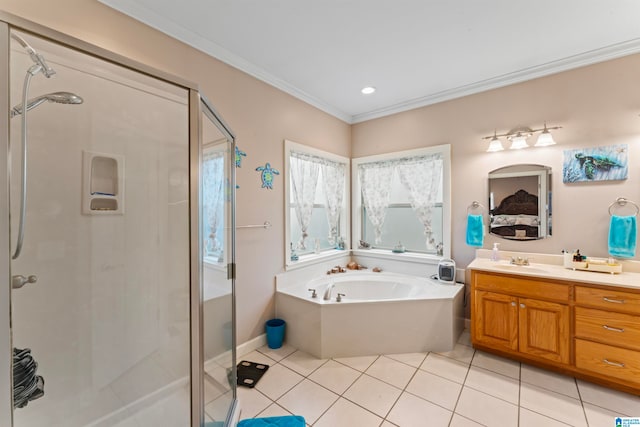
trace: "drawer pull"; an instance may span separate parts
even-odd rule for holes
[[[603,325],[603,328],[609,331],[618,332],[624,332],[624,328],[621,328],[611,327],[607,325]]]
[[[606,297],[603,297],[603,300],[606,302],[620,304],[624,304],[626,300],[614,299]]]
[[[610,361],[605,358],[604,360],[603,358],[603,362],[609,365],[610,365],[623,368],[625,367],[625,365],[624,363],[614,362]]]

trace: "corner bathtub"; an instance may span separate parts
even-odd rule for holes
[[[320,358],[362,356],[367,355],[452,350],[464,326],[463,311],[464,285],[446,284],[432,279],[385,272],[379,273],[356,271],[348,271],[344,273],[336,273],[276,290],[276,316],[287,321],[285,341],[290,345]],[[332,283],[331,301],[325,301],[323,297],[327,287]],[[341,302],[336,302],[337,293],[345,294]],[[307,289],[315,289],[318,297],[312,298],[312,292]]]

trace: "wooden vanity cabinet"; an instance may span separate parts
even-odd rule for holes
[[[570,327],[569,288],[563,284],[474,271],[472,283],[473,300],[472,311],[472,335],[474,344],[504,351],[514,355],[522,355],[531,358],[563,364],[570,364]]]
[[[471,277],[471,325],[472,343],[476,348],[497,353],[635,394],[640,394],[640,290],[530,277],[512,274],[472,270]]]

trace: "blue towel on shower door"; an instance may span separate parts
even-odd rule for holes
[[[635,256],[636,250],[637,231],[636,216],[620,216],[612,215],[610,220],[609,239],[608,237],[609,254],[616,257],[631,258]]]
[[[467,245],[471,246],[482,247],[483,245],[484,232],[483,221],[483,215],[475,215],[469,214],[467,220],[466,241]]]

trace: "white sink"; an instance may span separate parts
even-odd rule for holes
[[[526,265],[502,264],[495,264],[495,268],[503,270],[516,272],[527,273],[548,273],[548,270],[543,269],[536,266]]]

